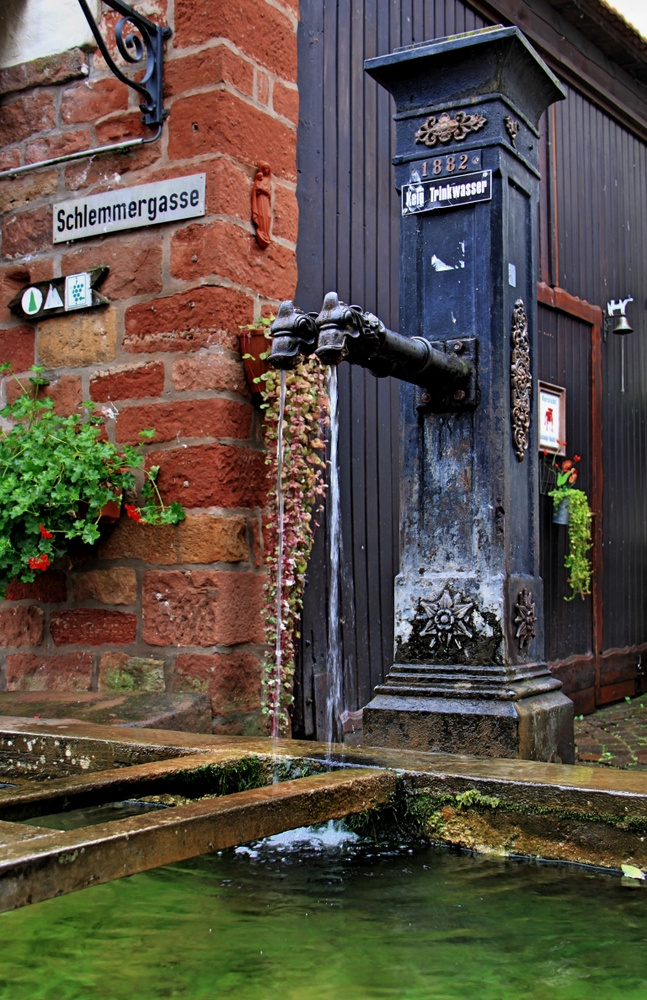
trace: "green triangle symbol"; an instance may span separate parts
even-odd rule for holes
[[[38,307],[37,307],[33,290],[31,290],[29,302],[29,308],[28,310],[30,314],[36,312]]]

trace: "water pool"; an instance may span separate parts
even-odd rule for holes
[[[328,828],[315,841],[291,833],[262,844],[170,866],[0,915],[0,999],[11,1000],[158,1000],[172,996],[194,1000],[374,1000],[644,1000],[647,996],[647,894],[642,885],[590,870],[463,855],[435,848],[381,847],[350,839]]]

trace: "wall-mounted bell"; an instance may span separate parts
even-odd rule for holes
[[[633,329],[630,325],[625,314],[620,315],[612,333],[622,335],[632,333]]]

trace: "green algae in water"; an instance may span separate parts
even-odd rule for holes
[[[295,844],[287,837],[273,839],[279,844],[208,856],[65,896],[0,916],[0,999],[5,1000],[157,1000],[174,997],[196,1000],[387,1000],[621,1000],[644,1000],[647,995],[647,896],[641,882],[632,889],[613,876],[579,869],[467,856],[431,848],[378,848],[365,842],[346,842],[332,847]]]

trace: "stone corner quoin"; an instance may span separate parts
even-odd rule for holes
[[[146,463],[160,465],[159,485],[166,500],[180,500],[188,516],[179,526],[145,527],[126,518],[102,529],[101,543],[64,565],[58,563],[31,584],[13,583],[0,607],[0,686],[10,690],[99,690],[108,676],[154,677],[168,691],[209,693],[216,732],[253,734],[260,731],[260,677],[264,638],[262,612],[264,578],[261,517],[268,492],[260,413],[246,384],[238,343],[239,329],[294,295],[296,284],[297,0],[176,0],[174,9],[155,8],[173,32],[165,51],[165,106],[170,112],[161,140],[130,151],[96,156],[0,180],[0,359],[24,374],[34,362],[44,366],[56,412],[66,415],[91,399],[104,415],[109,439],[133,444],[142,428],[155,427]],[[113,77],[98,51],[73,51],[0,71],[0,170],[151,133],[142,124],[135,94]],[[197,174],[205,174],[204,215],[54,243],[55,210],[61,203]],[[110,304],[28,323],[8,310],[8,303],[24,285],[83,272],[104,264],[110,269],[100,290]],[[272,174],[273,243],[261,251],[251,220],[251,192],[258,161],[268,161]],[[6,376],[1,387],[3,403],[16,397],[16,384]],[[101,27],[110,40],[110,15]]]

